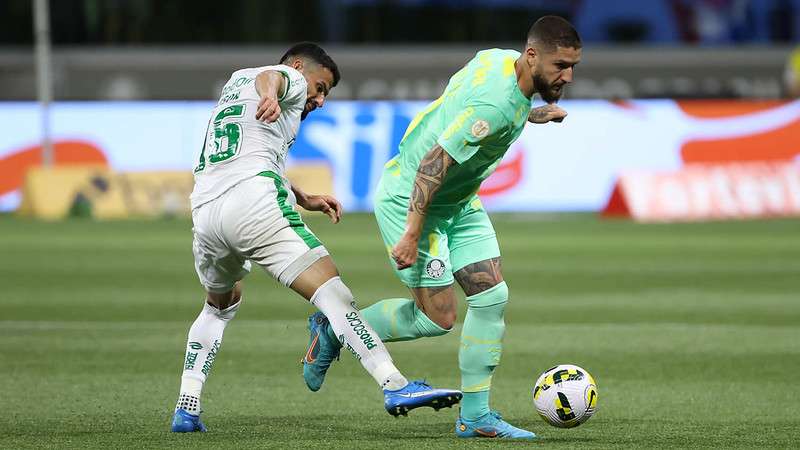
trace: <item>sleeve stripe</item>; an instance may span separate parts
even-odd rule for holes
[[[454,161],[458,164],[462,164],[472,156],[471,154],[465,154],[462,152],[456,151],[457,149],[453,148],[454,144],[449,141],[444,139],[441,137],[437,140],[436,144],[443,148]],[[462,146],[462,148],[467,146],[468,144],[465,140]]]
[[[290,79],[286,72],[279,70],[278,72],[284,77],[285,83],[285,88],[282,94],[279,98],[278,100],[279,102],[284,100],[288,94],[290,89]]]

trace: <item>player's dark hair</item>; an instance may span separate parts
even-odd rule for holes
[[[566,20],[558,16],[549,15],[542,17],[535,22],[530,29],[527,36],[528,43],[538,45],[547,51],[552,51],[559,47],[579,49],[582,47],[581,39],[573,26]]]
[[[309,59],[330,70],[333,75],[333,81],[332,86],[336,86],[340,79],[340,73],[337,65],[329,55],[318,45],[312,42],[302,42],[292,46],[280,59],[280,63],[284,64],[294,57],[303,57]]]

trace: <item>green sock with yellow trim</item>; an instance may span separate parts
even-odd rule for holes
[[[468,307],[462,331],[459,355],[459,365],[462,377],[462,390],[464,395],[461,404],[461,418],[469,420],[474,420],[489,412],[489,395],[493,373],[500,360],[502,349],[502,340],[505,328],[504,311],[508,297],[508,289],[504,281],[489,289],[467,298]]]
[[[449,330],[443,329],[430,319],[418,308],[412,299],[394,298],[380,301],[360,311],[362,316],[372,327],[383,342],[393,342],[411,340],[423,337],[432,337],[446,334]],[[332,339],[337,339],[335,335],[331,335]],[[332,333],[329,327],[328,332]]]

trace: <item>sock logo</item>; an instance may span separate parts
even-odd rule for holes
[[[185,360],[184,370],[193,370],[194,368],[198,353],[192,352],[187,352]]]
[[[219,340],[215,340],[213,344],[211,349],[207,355],[201,372],[207,376],[213,364],[215,358],[220,347],[221,343]]]
[[[346,314],[345,316],[349,324],[356,335],[358,335],[366,347],[370,350],[376,347],[373,337],[369,333],[361,320],[358,316],[358,312],[354,311]]]
[[[339,340],[343,347],[345,347],[352,353],[355,358],[359,361],[361,360],[361,355],[358,354],[349,343],[346,343],[345,340],[343,333],[342,335],[339,335]]]
[[[194,350],[198,350],[202,349],[202,344],[201,344],[198,342],[189,342],[189,347]]]

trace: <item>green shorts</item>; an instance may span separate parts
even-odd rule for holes
[[[397,270],[395,262],[391,257],[391,249],[399,240],[405,230],[408,203],[389,195],[378,188],[374,202],[376,219],[389,256],[390,264],[397,275],[405,285],[411,288],[420,287],[444,286],[452,284],[454,280],[453,273],[470,264],[500,256],[500,250],[492,224],[478,197],[474,196],[467,204],[450,217],[438,215],[430,211],[424,225],[422,236],[419,243],[419,253],[417,261],[413,266],[403,270]]]

